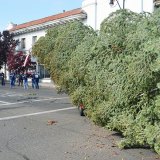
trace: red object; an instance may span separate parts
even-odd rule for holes
[[[7,59],[7,63],[8,69],[9,71],[14,70],[19,72],[23,70],[24,70],[24,62],[25,62],[25,65],[26,69],[31,66],[31,57],[29,56],[26,58],[26,55],[21,51],[16,52],[16,53],[13,51],[12,51],[8,54]],[[26,60],[26,63],[25,61]]]
[[[83,109],[84,109],[84,105],[82,104],[80,104],[80,108]]]
[[[28,54],[25,59],[23,66],[25,67],[27,63],[29,58],[29,54]]]

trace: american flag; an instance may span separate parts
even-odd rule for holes
[[[30,53],[28,53],[25,59],[23,66],[24,68],[26,66]]]

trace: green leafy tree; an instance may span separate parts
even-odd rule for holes
[[[38,58],[41,64],[42,63],[49,69],[52,79],[54,79],[55,83],[61,86],[63,86],[62,89],[67,89],[63,83],[65,83],[66,79],[65,75],[63,74],[67,73],[68,69],[68,60],[70,59],[73,52],[76,48],[83,40],[84,37],[89,33],[94,33],[93,29],[89,28],[78,21],[75,22],[70,22],[62,26],[58,26],[48,30],[46,36],[38,40],[34,47],[33,48],[33,54],[38,57]]]
[[[45,37],[43,43],[40,42],[41,54],[45,53],[45,55],[41,55],[43,63],[47,65],[50,70],[51,76],[54,81],[71,96],[72,102],[77,105],[82,102],[85,107],[86,115],[97,124],[119,132],[125,137],[118,145],[122,148],[135,147],[139,146],[140,147],[148,146],[154,149],[160,155],[160,114],[159,110],[160,104],[160,96],[159,92],[160,84],[160,39],[159,20],[160,14],[159,10],[151,14],[146,13],[142,14],[137,14],[127,10],[120,10],[113,13],[106,19],[102,22],[100,31],[98,35],[91,29],[78,22],[69,23],[49,31]]]

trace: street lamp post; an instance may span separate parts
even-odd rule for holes
[[[122,8],[118,0],[110,0],[109,4],[112,5],[114,5],[114,1],[116,1],[120,9],[125,9],[125,0],[123,0],[123,4]]]
[[[143,14],[143,0],[141,0],[141,11]]]

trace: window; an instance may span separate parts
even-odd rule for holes
[[[26,47],[26,40],[27,39],[23,38],[21,40],[21,49],[25,49]]]
[[[16,46],[16,50],[20,50],[21,48],[20,42],[19,39],[15,39],[19,41],[18,45]]]
[[[34,45],[37,40],[37,36],[33,36],[32,39],[32,45]]]

